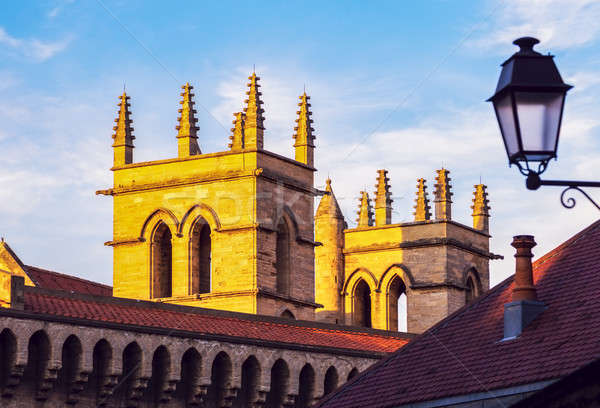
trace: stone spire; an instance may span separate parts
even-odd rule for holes
[[[435,172],[437,172],[435,188],[435,197],[434,201],[435,205],[435,220],[451,220],[451,203],[452,205],[451,197],[453,194],[451,190],[450,178],[448,177],[449,171],[443,168]]]
[[[294,121],[298,124],[294,129],[295,131],[294,137],[295,141],[294,145],[295,149],[295,160],[304,163],[311,167],[314,167],[314,142],[315,136],[313,133],[314,129],[310,125],[314,122],[311,118],[312,113],[310,109],[311,104],[307,101],[311,98],[304,93],[298,98],[302,101],[297,105],[301,108],[297,113],[299,118]]]
[[[487,186],[483,184],[477,184],[479,185],[474,185],[475,189],[474,193],[473,204],[471,208],[473,211],[472,215],[473,219],[473,228],[487,233],[489,232],[489,219],[490,215],[489,212],[490,208],[488,204],[489,203],[487,190]]]
[[[360,202],[359,207],[359,211],[356,212],[358,216],[357,221],[358,227],[365,227],[373,225],[373,213],[370,200],[367,192],[361,190],[361,197],[359,198]]]
[[[234,128],[231,129],[232,134],[229,138],[232,142],[227,146],[232,150],[242,150],[244,147],[244,128],[245,116],[243,112],[234,113],[235,119],[232,123],[234,124]]]
[[[415,204],[414,221],[425,221],[430,220],[431,216],[429,200],[428,195],[426,189],[426,180],[420,177],[417,181],[417,196],[415,200]]]
[[[248,105],[244,108],[245,116],[244,130],[245,142],[245,147],[252,149],[263,149],[264,139],[264,119],[263,115],[264,111],[261,107],[263,103],[260,98],[261,94],[258,89],[260,86],[258,83],[259,78],[254,71],[250,77],[247,78],[251,81],[247,84],[250,89],[245,93],[249,96],[244,102]]]
[[[389,224],[391,223],[392,213],[392,203],[389,179],[387,176],[388,171],[383,169],[378,171],[378,176],[375,194],[375,221],[377,226]]]
[[[326,181],[326,185],[325,189],[326,193],[322,197],[316,212],[316,217],[327,216],[331,218],[341,219],[342,220],[344,219],[343,215],[336,198],[332,190],[331,183],[331,179],[328,178]]]
[[[126,95],[125,90],[119,98],[120,99],[118,116],[115,120],[117,125],[113,127],[114,133],[112,137],[115,140],[112,146],[114,149],[114,160],[113,164],[115,167],[133,163],[133,148],[134,150],[133,139],[134,141],[132,122],[129,109],[130,105],[129,102],[130,97]]]
[[[197,132],[200,128],[196,126],[197,119],[194,115],[197,113],[194,107],[194,103],[192,99],[194,95],[192,91],[194,87],[187,83],[182,86],[183,92],[180,94],[183,98],[180,104],[183,106],[177,111],[181,114],[178,120],[179,124],[175,127],[178,131],[177,140],[178,138],[178,157],[186,157],[199,154],[201,153],[197,140]]]

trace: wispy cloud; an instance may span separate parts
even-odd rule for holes
[[[57,41],[44,41],[35,38],[31,39],[24,39],[15,37],[8,34],[4,28],[0,27],[0,45],[4,46],[9,51],[15,52],[23,56],[38,62],[42,62],[47,60],[66,49],[72,40],[72,37],[68,37]]]
[[[62,12],[65,7],[75,2],[75,0],[60,0],[58,1],[57,1],[54,7],[50,9],[51,10],[47,13],[47,17],[51,19],[55,18]]]
[[[472,44],[487,49],[495,49],[503,55],[514,39],[525,35],[534,36],[541,40],[546,48],[557,50],[586,45],[595,41],[600,31],[600,0],[496,0],[503,3],[493,17],[488,32],[481,39],[473,41]]]

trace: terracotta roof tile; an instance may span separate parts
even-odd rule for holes
[[[305,322],[297,323],[285,323],[284,319],[262,318],[257,316],[231,313],[225,316],[211,310],[170,305],[166,307],[149,302],[124,301],[114,298],[63,296],[56,292],[40,291],[32,288],[25,292],[25,311],[43,314],[81,319],[83,324],[87,321],[114,323],[164,329],[181,330],[203,334],[230,336],[234,337],[267,341],[383,353],[392,352],[408,343],[410,336],[402,337],[397,334],[374,333],[368,330],[362,331],[354,329],[345,330],[342,325],[338,329],[331,325],[326,328],[316,323],[314,328]]]
[[[477,300],[442,321],[388,358],[380,362],[357,377],[321,402],[321,407],[389,407],[453,396],[462,395],[559,378],[600,357],[600,244],[600,220],[534,262],[534,277],[539,299],[549,307],[524,330],[521,336],[515,340],[501,341],[503,334],[503,305],[511,300],[513,277],[508,278]]]
[[[112,296],[112,287],[73,276],[68,275],[27,265],[25,267],[28,275],[37,287],[54,290],[72,291],[78,293],[102,296]]]

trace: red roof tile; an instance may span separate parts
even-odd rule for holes
[[[59,293],[51,293],[31,288],[25,291],[25,311],[29,312],[73,318],[89,321],[141,326],[164,329],[177,330],[202,334],[219,335],[266,341],[382,353],[392,352],[405,345],[411,337],[394,334],[377,333],[367,330],[362,331],[329,325],[316,324],[312,328],[308,322],[287,323],[282,319],[266,318],[238,313],[220,312],[205,309],[168,305],[162,305],[150,302],[125,300],[113,298],[75,296],[63,296]]]
[[[539,298],[548,308],[522,332],[516,340],[500,341],[503,337],[503,305],[511,300],[513,277],[508,278],[477,300],[442,321],[388,358],[380,362],[321,402],[321,407],[388,407],[480,392],[563,377],[600,356],[600,220],[534,262],[534,276]]]
[[[78,293],[102,296],[112,296],[112,287],[80,278],[26,265],[25,268],[28,275],[37,287],[54,290],[72,291]]]

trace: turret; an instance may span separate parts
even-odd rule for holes
[[[473,211],[472,215],[473,219],[473,228],[484,232],[489,234],[489,219],[490,215],[489,212],[490,208],[488,204],[489,203],[487,191],[487,186],[483,184],[479,184],[474,186],[475,188],[473,201],[473,205],[470,207]]]
[[[197,140],[197,132],[200,128],[196,126],[197,119],[194,115],[197,113],[194,107],[193,96],[195,95],[191,92],[194,87],[187,83],[181,87],[184,92],[180,94],[183,98],[180,104],[183,106],[177,111],[181,114],[178,120],[179,124],[175,127],[178,131],[177,140],[178,138],[178,157],[186,157],[199,154],[201,153]]]
[[[133,162],[133,148],[134,150],[133,139],[134,141],[132,122],[129,109],[130,105],[129,102],[130,97],[126,95],[125,90],[119,98],[120,99],[118,117],[114,121],[118,124],[112,128],[115,132],[112,137],[114,141],[112,146],[114,150],[114,159],[113,163],[114,167],[125,165]]]
[[[254,73],[249,77],[250,83],[247,84],[250,89],[245,93],[249,96],[244,102],[248,105],[244,109],[245,114],[244,131],[245,143],[245,148],[254,149],[263,149],[264,141],[264,119],[263,115],[264,111],[261,106],[263,103],[260,98],[261,94],[258,89],[260,86],[258,83],[259,77]]]
[[[387,176],[388,170],[378,170],[378,176],[375,194],[375,222],[377,226],[389,224],[391,223],[392,213],[392,203],[389,179]]]
[[[415,221],[417,222],[430,220],[431,216],[430,207],[428,196],[426,189],[426,180],[420,177],[417,181],[417,192],[415,202],[414,222]]]
[[[232,134],[229,138],[232,142],[227,146],[232,150],[242,150],[245,144],[244,137],[244,119],[245,117],[243,112],[238,112],[234,114],[235,119],[232,123],[234,124],[234,128],[231,129]]]
[[[305,92],[298,98],[302,101],[297,105],[301,108],[297,113],[299,118],[294,121],[298,124],[294,129],[295,131],[294,137],[295,141],[294,145],[295,151],[295,160],[304,163],[311,167],[314,167],[314,137],[314,129],[310,126],[314,121],[310,118],[312,114],[310,110],[309,95],[308,97]]]
[[[453,194],[451,190],[450,178],[448,177],[449,171],[443,168],[435,172],[437,172],[435,188],[435,220],[451,220],[451,205],[452,203],[451,198]]]
[[[357,226],[362,227],[373,226],[373,213],[370,199],[366,191],[360,191],[361,196],[359,199],[360,203],[359,204],[359,209],[357,212],[358,217],[357,220]]]
[[[331,187],[331,180],[327,178],[326,183],[325,194],[322,198],[317,209],[315,219],[315,240],[322,245],[315,247],[315,303],[323,304],[323,308],[317,309],[316,314],[318,320],[334,323],[342,322],[342,299],[340,294],[344,279],[344,257],[343,253],[345,224],[343,215]]]

